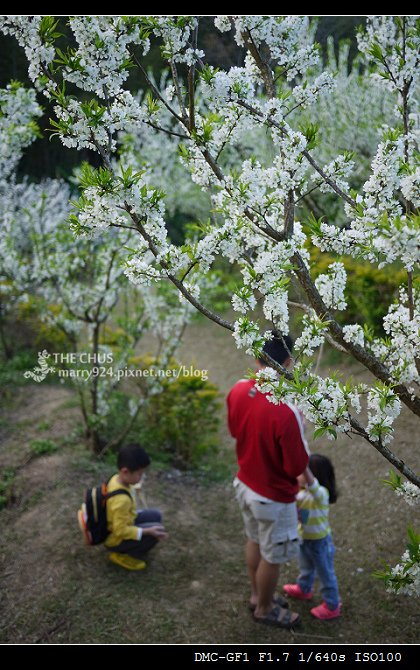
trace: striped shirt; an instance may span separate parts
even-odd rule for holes
[[[329,523],[329,493],[327,489],[319,484],[318,480],[315,478],[313,483],[298,493],[296,499],[301,527],[302,538],[305,540],[316,540],[324,538],[332,532]]]

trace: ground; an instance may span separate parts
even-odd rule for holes
[[[104,547],[84,547],[75,517],[84,489],[112,473],[112,466],[94,463],[81,445],[69,438],[80,419],[72,390],[45,382],[12,390],[1,413],[0,436],[0,465],[17,469],[14,499],[0,514],[2,537],[0,556],[1,609],[0,642],[15,643],[419,643],[420,614],[417,600],[386,593],[382,584],[372,577],[382,558],[394,565],[403,551],[407,525],[414,522],[414,513],[380,482],[386,477],[390,466],[371,446],[361,440],[342,438],[336,443],[316,441],[311,448],[330,456],[335,464],[340,497],[330,511],[336,549],[336,568],[344,608],[342,619],[322,623],[309,616],[310,603],[292,603],[304,622],[296,632],[277,630],[254,623],[247,608],[248,588],[243,556],[243,537],[241,519],[234,500],[230,481],[214,483],[174,470],[151,470],[146,483],[149,505],[161,508],[171,537],[151,554],[145,572],[129,573],[109,562]],[[237,350],[229,334],[216,326],[200,323],[189,328],[180,354],[187,365],[193,357],[198,367],[209,370],[210,380],[218,383],[224,394],[253,362]],[[397,453],[413,467],[419,469],[417,419],[404,411],[395,445]],[[29,459],[29,441],[42,438],[56,439],[61,449],[52,455]],[[297,574],[295,563],[281,569],[280,583],[294,581]],[[222,449],[233,450],[233,443],[224,427],[221,436]],[[315,603],[321,602],[317,592]]]

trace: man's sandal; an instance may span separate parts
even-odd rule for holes
[[[292,617],[294,613],[290,610],[276,605],[265,617],[257,617],[253,615],[254,620],[257,622],[286,629],[292,629],[300,624],[300,616],[298,615],[293,620]]]
[[[282,608],[286,609],[289,607],[289,603],[287,599],[282,597],[281,595],[274,595],[272,601],[274,606],[278,605]],[[252,603],[249,603],[248,607],[251,612],[254,612],[256,609],[256,604]]]

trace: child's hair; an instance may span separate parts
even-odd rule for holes
[[[336,488],[335,474],[333,466],[330,460],[325,456],[318,454],[312,454],[309,459],[309,467],[314,476],[319,481],[320,485],[326,488],[329,493],[329,500],[330,504],[335,503],[338,496]]]
[[[151,463],[150,458],[145,450],[137,443],[131,443],[120,448],[117,458],[117,466],[119,470],[125,467],[132,472],[141,468],[145,468]]]

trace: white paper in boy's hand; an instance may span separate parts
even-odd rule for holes
[[[140,503],[142,507],[142,509],[146,509],[149,507],[148,506],[145,494],[143,490],[143,486],[145,479],[144,475],[143,475],[141,480],[136,484],[133,485],[138,503]]]

